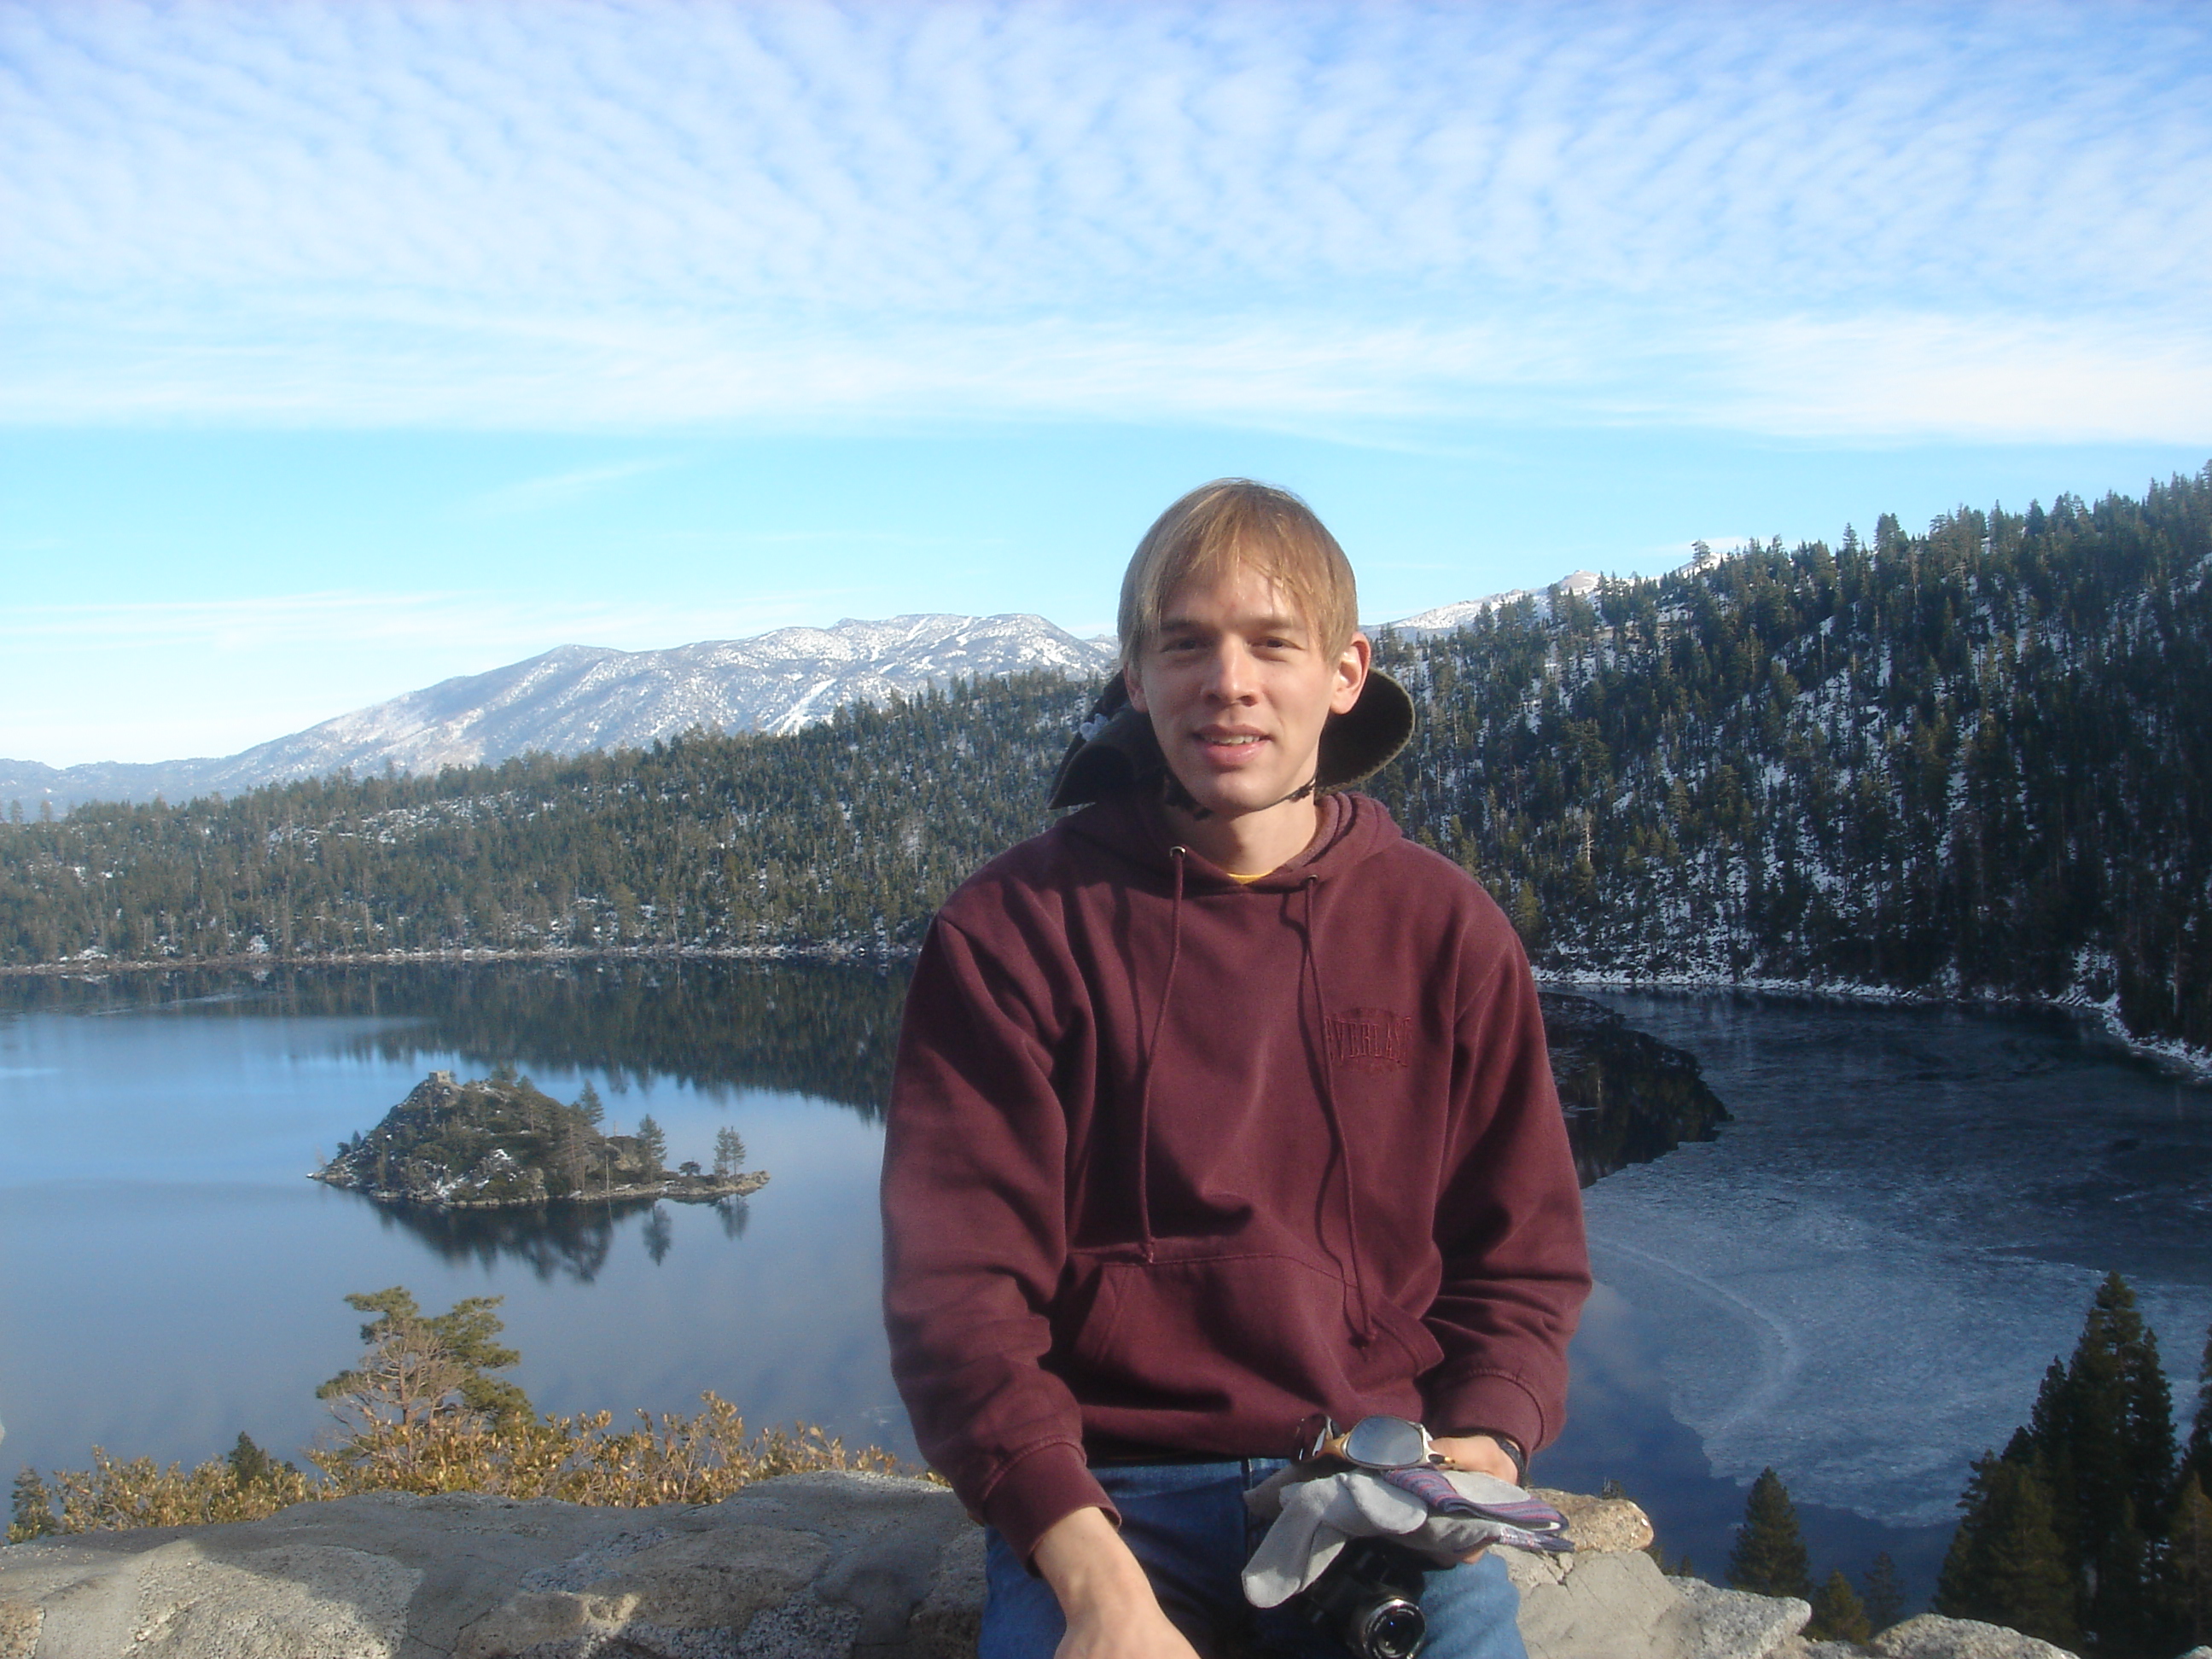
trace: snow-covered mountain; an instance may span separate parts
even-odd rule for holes
[[[224,757],[141,763],[94,763],[59,769],[0,759],[0,800],[51,801],[57,810],[82,800],[183,799],[350,769],[362,775],[392,765],[406,773],[495,761],[531,750],[561,754],[647,743],[699,726],[720,731],[789,732],[826,717],[842,704],[919,690],[957,678],[1054,668],[1078,676],[1101,676],[1115,659],[1111,643],[1081,640],[1032,614],[994,616],[908,615],[880,621],[846,620],[830,629],[791,628],[747,638],[636,653],[570,645],[487,673],[455,678]]]
[[[1514,589],[1481,598],[1452,603],[1413,615],[1388,625],[1401,636],[1420,637],[1452,632],[1473,621],[1485,612],[1526,599],[1534,599],[1539,616],[1549,617],[1556,595],[1583,596],[1595,590],[1601,578],[1595,573],[1577,570],[1542,590]]]
[[[1033,614],[970,617],[928,613],[875,621],[845,619],[830,629],[789,628],[748,638],[639,652],[571,645],[485,673],[454,678],[228,756],[140,763],[94,763],[59,769],[0,758],[0,808],[15,800],[33,813],[42,800],[57,811],[88,800],[180,800],[351,769],[362,775],[392,766],[405,774],[495,761],[531,750],[563,755],[650,742],[699,726],[720,731],[790,732],[826,717],[841,705],[944,684],[957,677],[1054,668],[1079,677],[1102,675],[1115,659],[1111,641],[1080,640]],[[1488,610],[1529,598],[1548,617],[1556,594],[1588,594],[1601,579],[1580,570],[1541,590],[1518,589],[1434,608],[1388,624],[1402,636],[1448,634]]]

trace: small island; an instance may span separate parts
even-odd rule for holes
[[[309,1178],[360,1193],[380,1203],[454,1208],[497,1208],[563,1203],[659,1200],[710,1203],[747,1195],[768,1182],[766,1172],[742,1170],[744,1146],[733,1128],[719,1131],[713,1169],[687,1162],[673,1171],[664,1167],[665,1138],[648,1114],[633,1135],[605,1133],[604,1108],[588,1083],[576,1103],[562,1103],[503,1068],[489,1078],[458,1083],[450,1071],[433,1071],[373,1129],[348,1141]]]

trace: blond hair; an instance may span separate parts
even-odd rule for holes
[[[1165,605],[1186,582],[1215,582],[1243,567],[1273,580],[1316,633],[1319,647],[1331,656],[1341,652],[1358,629],[1358,605],[1354,574],[1339,544],[1304,501],[1287,490],[1242,478],[1222,478],[1198,487],[1176,501],[1154,522],[1139,544],[1125,573],[1117,620],[1123,661],[1133,665],[1158,636]]]

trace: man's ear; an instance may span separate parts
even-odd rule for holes
[[[1139,712],[1149,714],[1139,677],[1133,664],[1125,664],[1121,672],[1130,705]]]
[[[1365,635],[1356,631],[1345,647],[1337,664],[1337,684],[1329,700],[1332,713],[1345,714],[1356,706],[1372,665],[1373,647]]]

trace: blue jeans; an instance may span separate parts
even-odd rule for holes
[[[1243,1495],[1283,1466],[1279,1459],[1107,1467],[1094,1471],[1122,1515],[1121,1536],[1143,1565],[1165,1612],[1201,1656],[1259,1653],[1286,1659],[1343,1659],[1348,1650],[1305,1620],[1296,1599],[1275,1609],[1255,1610],[1244,1599],[1239,1574],[1266,1527],[1249,1515]],[[1430,1629],[1423,1659],[1527,1659],[1517,1626],[1518,1594],[1494,1551],[1475,1563],[1427,1571],[1420,1602]],[[1032,1574],[994,1529],[988,1532],[988,1589],[978,1659],[1049,1659],[1065,1632],[1065,1622],[1050,1586]]]

